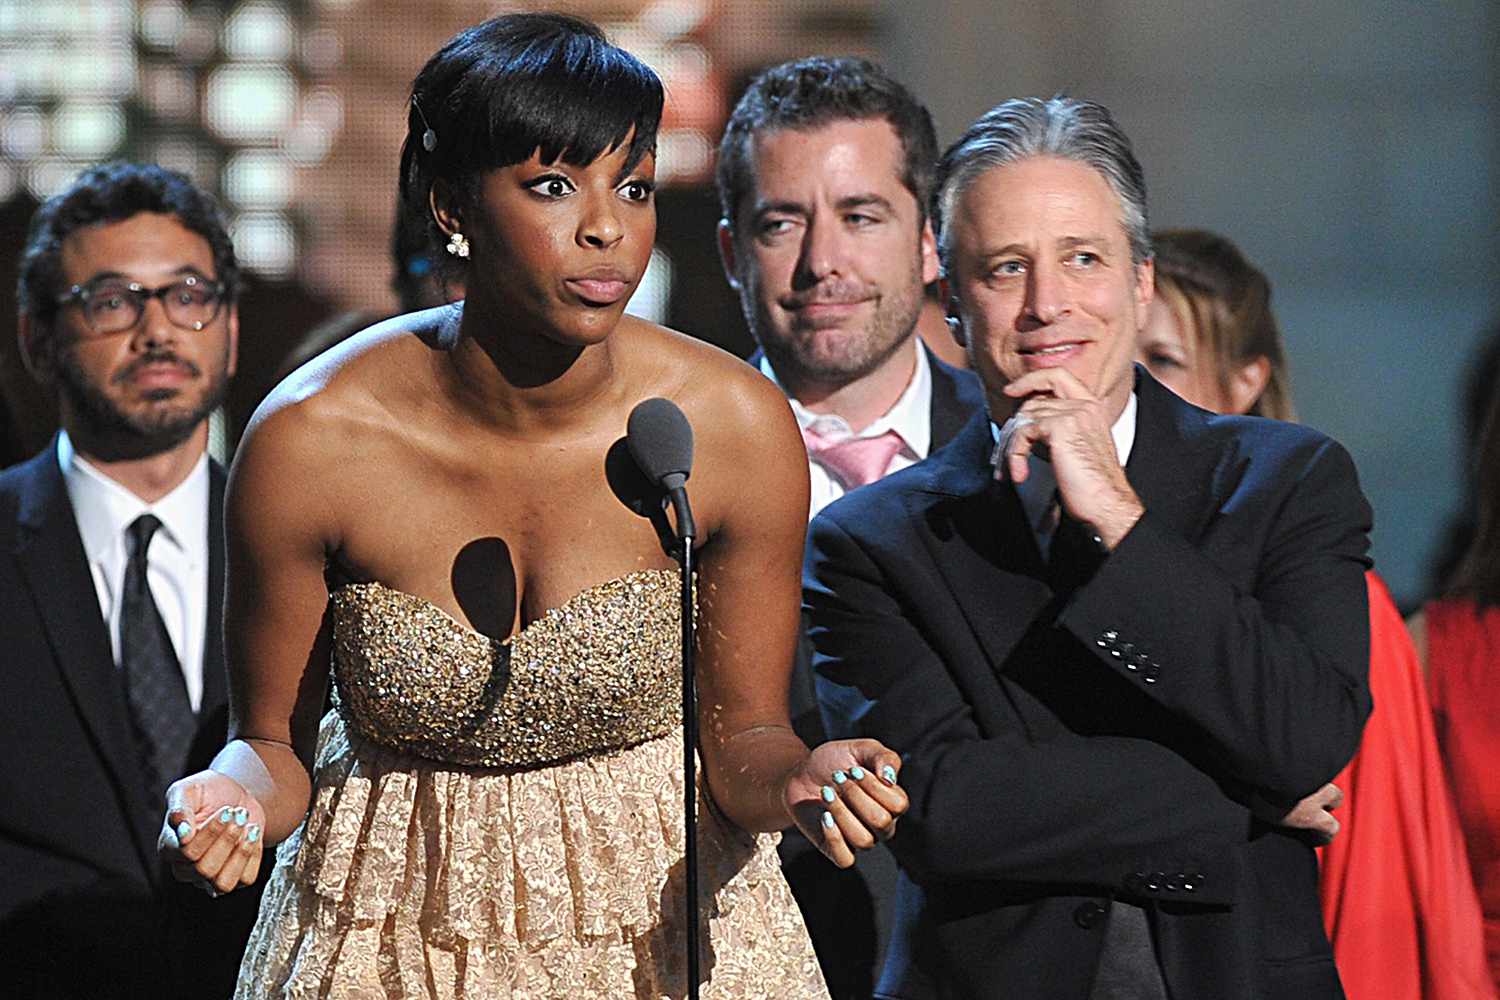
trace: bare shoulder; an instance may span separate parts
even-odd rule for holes
[[[701,521],[728,524],[737,511],[754,510],[758,519],[783,508],[789,512],[787,522],[803,531],[806,522],[808,479],[806,453],[790,405],[778,385],[736,356],[686,335],[646,324],[628,332],[634,355],[658,374],[646,380],[644,396],[656,395],[670,398],[681,407],[693,428],[695,451],[693,479],[707,510],[716,510],[720,517],[700,517]]]
[[[438,320],[428,312],[399,316],[361,331],[293,371],[268,395],[252,416],[235,456],[236,473],[271,464],[277,474],[303,483],[334,476],[356,464],[400,423],[393,411],[401,399],[421,392],[415,384],[431,369],[420,362],[435,349],[431,345]]]
[[[655,394],[671,398],[681,406],[695,429],[695,437],[704,441],[719,439],[734,447],[756,444],[746,436],[760,435],[763,444],[772,444],[777,437],[797,437],[796,425],[785,397],[777,385],[745,361],[724,350],[683,333],[635,320],[621,327],[631,342],[633,355],[658,371]]]

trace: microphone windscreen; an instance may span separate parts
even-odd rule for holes
[[[693,436],[691,426],[679,407],[668,399],[657,397],[644,400],[634,407],[627,420],[627,439],[630,452],[641,469],[651,481],[660,485],[680,486],[690,473],[693,455]],[[668,476],[681,477],[674,483],[665,483]]]

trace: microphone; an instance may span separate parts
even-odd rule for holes
[[[646,399],[635,406],[627,418],[626,445],[643,474],[670,497],[676,516],[676,533],[682,544],[675,555],[681,566],[681,637],[684,794],[685,949],[688,978],[686,1000],[697,1000],[699,993],[699,941],[696,756],[698,733],[694,664],[695,630],[693,583],[693,541],[696,535],[685,486],[692,467],[693,439],[691,426],[678,406],[666,398]]]
[[[689,540],[697,536],[684,484],[690,475],[693,456],[693,436],[691,426],[678,406],[668,399],[656,397],[639,402],[627,418],[627,445],[635,461],[647,478],[667,492],[676,514],[676,532],[679,538]]]

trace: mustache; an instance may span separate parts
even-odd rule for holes
[[[127,365],[111,378],[111,383],[119,383],[130,379],[144,367],[155,364],[171,364],[181,368],[193,377],[201,376],[201,369],[195,364],[171,351],[153,350],[144,354]]]
[[[824,281],[804,291],[795,292],[782,298],[781,303],[784,308],[795,309],[810,305],[831,304],[852,304],[864,301],[871,297],[871,288],[863,282],[843,280]]]

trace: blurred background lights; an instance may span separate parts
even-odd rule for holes
[[[659,182],[699,176],[708,170],[712,154],[712,148],[707,138],[701,131],[694,129],[674,129],[659,132],[657,147],[657,177]]]
[[[272,140],[282,131],[293,116],[297,99],[297,84],[289,71],[283,67],[249,64],[227,64],[214,69],[209,76],[206,92],[206,117],[211,128],[223,138],[233,141]]]
[[[343,46],[336,31],[324,28],[311,31],[302,36],[300,47],[301,59],[308,70],[320,74],[330,73],[337,69],[343,57]]]
[[[707,51],[700,45],[684,42],[673,43],[664,52],[663,70],[667,76],[676,79],[685,77],[694,79],[706,76],[710,70],[711,60]]]
[[[217,164],[213,156],[187,137],[166,137],[152,145],[147,152],[147,159],[169,169],[175,170],[188,176],[201,186],[212,191],[217,181]]]
[[[54,57],[52,90],[71,96],[126,97],[135,90],[136,54],[127,37],[120,39],[101,40],[85,44],[83,40]]]
[[[669,255],[657,247],[652,250],[647,268],[626,307],[626,312],[653,323],[664,324],[667,319],[674,274],[674,265]]]
[[[53,118],[52,138],[54,147],[65,156],[74,159],[106,159],[124,140],[126,123],[124,115],[118,106],[111,104],[95,104],[67,103],[57,110]]]
[[[158,65],[143,71],[141,79],[141,92],[150,110],[168,120],[188,118],[195,113],[197,106],[196,79],[192,73],[171,65]]]
[[[141,6],[138,22],[139,35],[147,44],[158,48],[169,49],[178,44],[185,32],[189,23],[187,7],[178,0],[149,0]]]
[[[217,51],[218,37],[216,13],[214,9],[200,3],[191,13],[189,19],[173,49],[172,56],[175,61],[187,65],[200,64],[209,60]]]
[[[640,22],[651,32],[669,37],[679,36],[695,30],[708,14],[708,3],[703,0],[656,0],[639,15]]]
[[[26,186],[34,198],[41,201],[60,191],[78,175],[88,164],[84,162],[45,157],[32,161],[26,172]]]
[[[223,29],[223,49],[233,59],[246,60],[283,61],[290,57],[294,49],[295,27],[283,4],[254,0],[239,6],[230,16]]]
[[[47,125],[45,117],[35,108],[20,108],[5,116],[0,127],[0,152],[11,158],[24,161],[39,155],[45,146],[47,137]]]
[[[292,166],[281,153],[258,150],[248,150],[235,154],[224,169],[223,189],[228,199],[238,206],[249,209],[277,209],[285,207],[291,200],[293,192]]]
[[[302,119],[310,122],[314,122],[331,131],[338,131],[343,125],[343,101],[335,90],[326,87],[316,89],[306,95],[302,103]]]
[[[238,259],[246,266],[264,275],[272,277],[287,277],[294,271],[297,255],[297,238],[292,226],[283,214],[272,212],[251,211],[241,214],[231,222],[230,231]]]
[[[281,147],[289,159],[300,166],[310,166],[321,162],[329,153],[335,137],[335,131],[320,122],[304,119],[281,137]]]

